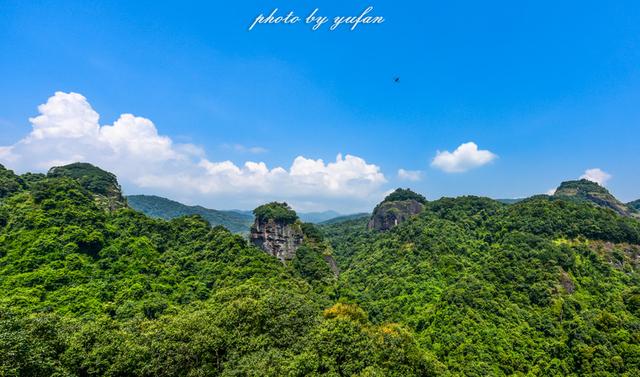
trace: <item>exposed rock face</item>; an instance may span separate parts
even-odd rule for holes
[[[97,204],[106,210],[112,211],[120,208],[127,207],[126,199],[123,197],[121,188],[115,175],[99,168],[88,163],[74,163],[68,165],[51,168],[47,174],[48,177],[68,177],[76,180],[86,189],[92,193]]]
[[[272,219],[261,219],[256,217],[255,222],[251,229],[250,236],[251,242],[268,253],[278,258],[282,261],[290,260],[294,258],[297,250],[303,242],[304,235],[299,225],[295,223],[289,224],[285,222]]]
[[[325,261],[329,266],[335,277],[338,277],[340,272],[336,262],[332,255],[324,255],[323,258]]]
[[[640,217],[640,215],[637,210],[626,205],[614,197],[608,190],[596,183],[585,179],[580,179],[582,180],[562,182],[554,194],[557,197],[564,197],[579,200],[587,201],[601,207],[608,208],[623,216],[634,217]]]
[[[368,228],[380,231],[385,231],[409,219],[410,217],[422,212],[424,205],[415,200],[409,199],[409,200],[390,202],[384,202],[379,205],[374,212],[368,224]]]
[[[383,231],[390,229],[407,220],[411,217],[418,214],[423,211],[426,200],[422,195],[417,194],[410,190],[397,189],[394,193],[391,194],[375,208],[367,227],[374,230]]]

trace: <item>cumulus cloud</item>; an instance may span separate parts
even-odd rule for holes
[[[497,155],[488,150],[479,150],[477,145],[473,142],[468,142],[462,144],[452,152],[446,151],[437,151],[436,155],[431,162],[431,166],[449,173],[459,173],[488,164],[497,158]]]
[[[269,168],[265,162],[246,161],[239,166],[231,161],[216,161],[208,159],[203,149],[195,145],[175,143],[171,138],[159,134],[152,120],[124,113],[111,125],[100,125],[99,116],[84,96],[76,93],[57,92],[38,108],[39,115],[29,119],[33,130],[21,140],[11,146],[0,146],[0,161],[18,171],[42,171],[53,166],[79,161],[89,162],[116,173],[125,187],[144,192],[152,192],[213,206],[225,207],[236,206],[247,208],[268,200],[287,200],[293,203],[305,203],[306,209],[338,208],[344,210],[351,210],[370,205],[372,200],[378,197],[386,180],[379,167],[356,156],[338,154],[335,161],[326,162],[301,156],[296,157],[289,168],[277,167]]]
[[[422,177],[422,172],[418,170],[407,170],[400,168],[397,173],[398,177],[400,180],[413,181],[420,181]]]
[[[593,168],[591,169],[587,169],[581,177],[580,175],[580,179],[586,179],[590,181],[595,182],[602,186],[603,186],[613,177],[610,174],[598,168]]]

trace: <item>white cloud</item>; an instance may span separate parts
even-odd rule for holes
[[[42,171],[54,166],[79,161],[90,162],[116,174],[126,190],[159,194],[177,198],[189,198],[191,202],[222,208],[249,208],[269,200],[287,200],[293,204],[304,203],[299,209],[317,209],[360,210],[368,207],[380,196],[381,186],[387,182],[379,167],[356,156],[338,154],[335,161],[325,163],[322,159],[310,159],[303,156],[296,157],[288,169],[280,167],[269,168],[265,162],[248,161],[239,166],[230,161],[215,161],[208,159],[203,149],[192,144],[175,144],[171,138],[161,135],[151,120],[124,113],[111,125],[99,125],[99,115],[81,94],[57,92],[38,108],[40,115],[29,119],[33,128],[28,135],[13,145],[0,147],[0,161],[18,171]]]
[[[400,180],[413,181],[420,181],[422,177],[422,172],[418,170],[407,170],[400,168],[397,173],[398,177]]]
[[[544,193],[547,195],[552,196],[555,194],[556,190],[556,188],[553,188],[548,190]]]
[[[446,151],[437,151],[436,155],[431,162],[431,166],[449,173],[459,173],[488,164],[497,158],[497,155],[488,150],[479,150],[477,145],[473,142],[468,142],[460,145],[457,149],[452,152]]]
[[[610,174],[598,168],[593,168],[591,169],[587,169],[581,177],[580,175],[580,179],[586,179],[597,183],[603,187],[612,177]]]

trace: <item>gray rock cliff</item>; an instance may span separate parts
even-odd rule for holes
[[[289,225],[285,222],[272,219],[261,219],[256,217],[254,224],[251,229],[250,235],[250,239],[253,244],[259,247],[266,252],[278,258],[282,261],[290,260],[294,258],[297,250],[304,240],[304,235],[299,225],[295,223]]]
[[[368,223],[368,229],[380,231],[385,231],[390,229],[418,214],[423,211],[426,201],[424,197],[408,189],[398,189],[385,198],[384,201],[377,205]]]

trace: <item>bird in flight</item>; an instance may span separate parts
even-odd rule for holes
[[[400,82],[400,78],[399,77],[395,77],[394,80],[395,83],[399,83]]]

